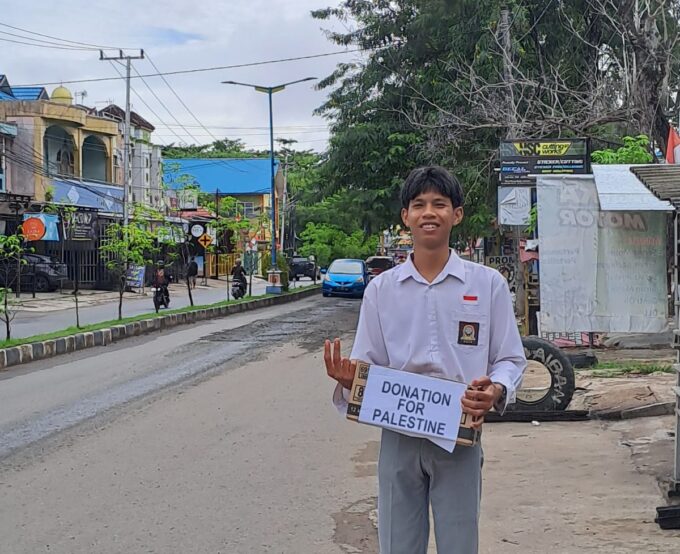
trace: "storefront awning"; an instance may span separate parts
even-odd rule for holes
[[[123,188],[119,186],[109,185],[87,181],[81,181],[73,179],[53,179],[54,195],[54,201],[58,203],[64,203],[79,207],[94,209],[104,213],[116,215],[123,215],[123,202],[124,192]]]

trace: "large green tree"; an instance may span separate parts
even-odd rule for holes
[[[332,134],[319,195],[352,204],[357,223],[370,233],[398,218],[397,189],[410,168],[422,163],[437,163],[449,168],[462,179],[466,192],[466,211],[475,224],[460,229],[458,240],[468,240],[483,218],[490,220],[493,213],[496,157],[499,141],[505,138],[589,136],[605,146],[616,145],[619,136],[646,133],[663,148],[668,130],[667,116],[676,98],[668,93],[670,84],[677,83],[678,1],[650,0],[504,0],[342,0],[338,6],[312,12],[320,20],[340,19],[344,30],[327,34],[337,45],[357,47],[364,51],[354,62],[339,64],[335,72],[319,84],[329,91],[328,101],[317,110],[331,122]]]

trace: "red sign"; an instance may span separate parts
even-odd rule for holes
[[[23,221],[22,228],[22,234],[27,241],[36,241],[40,240],[44,237],[46,232],[46,228],[43,222],[37,218],[33,217],[27,219]]]

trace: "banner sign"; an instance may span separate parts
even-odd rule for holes
[[[359,422],[374,425],[415,436],[438,439],[447,446],[446,450],[453,451],[458,434],[462,415],[461,400],[467,389],[466,384],[378,366],[371,365],[359,415]]]
[[[515,139],[517,140],[502,141],[500,147],[500,184],[506,186],[536,186],[536,175],[559,174],[567,175],[586,174],[591,174],[589,144],[588,139],[553,139],[529,140]]]
[[[513,254],[512,256],[487,256],[485,260],[485,265],[493,268],[499,271],[506,279],[511,290],[512,290],[516,287],[515,278],[516,258]]]
[[[540,291],[541,299],[540,326],[542,332],[626,332],[653,333],[662,331],[666,327],[667,291],[665,213],[645,211],[601,211],[594,178],[545,176],[538,178],[537,186],[540,239]]]
[[[132,288],[143,288],[144,284],[145,274],[146,267],[142,265],[130,265],[127,271],[126,279],[127,285]]]
[[[199,197],[199,193],[198,189],[184,189],[176,191],[176,195],[177,199],[178,207],[181,210],[189,211],[190,210],[198,210]]]
[[[40,213],[25,213],[23,216],[22,231],[24,238],[28,241],[36,241],[40,240],[49,241],[59,241],[59,234],[58,227],[59,219],[57,215]]]
[[[77,211],[72,216],[72,226],[68,233],[72,241],[87,241],[95,239],[97,235],[96,229],[97,215],[95,212],[87,211]]]

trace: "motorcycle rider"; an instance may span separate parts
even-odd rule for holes
[[[235,264],[231,272],[232,277],[235,283],[238,282],[242,288],[244,295],[247,288],[247,276],[246,272],[241,263],[241,259],[236,259]]]
[[[170,274],[169,270],[165,266],[165,262],[161,260],[157,264],[157,268],[154,273],[153,282],[153,286],[161,290],[163,299],[164,298],[168,303],[170,298],[168,285],[170,281]]]

